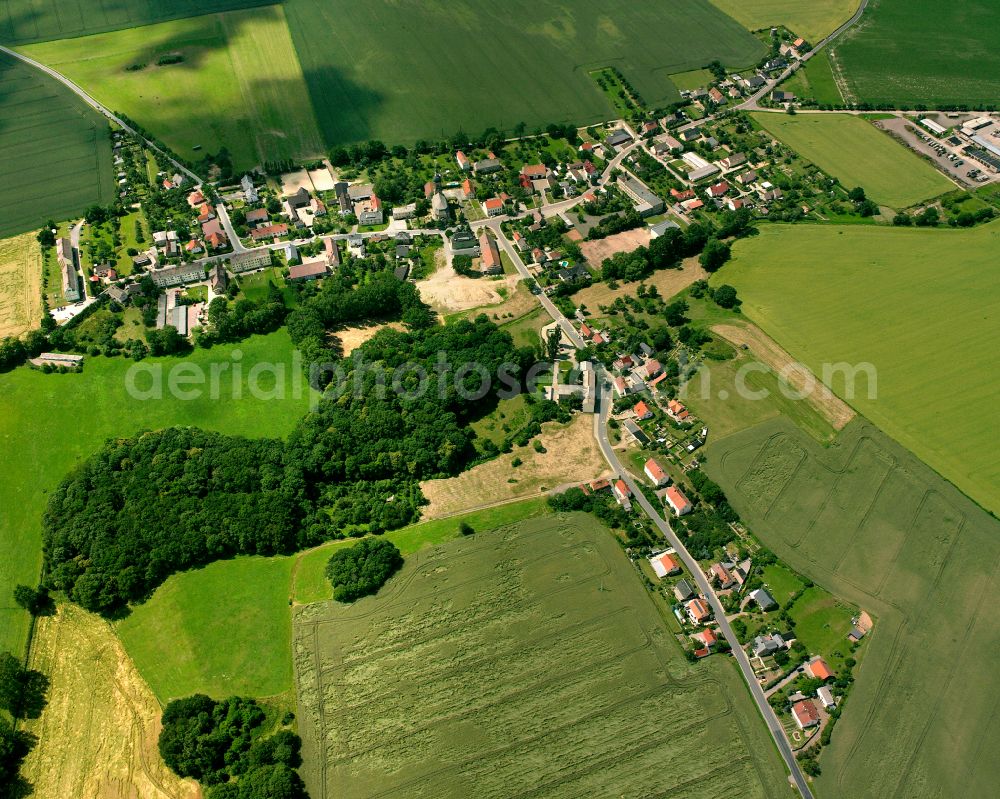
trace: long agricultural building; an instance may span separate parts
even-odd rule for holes
[[[641,180],[624,171],[617,179],[619,188],[632,200],[636,207],[636,211],[643,217],[654,215],[664,210],[664,202],[656,195]]]
[[[59,265],[61,273],[63,295],[67,303],[75,303],[81,299],[79,279],[76,267],[72,243],[69,238],[61,237],[56,240],[55,248],[57,261]]]

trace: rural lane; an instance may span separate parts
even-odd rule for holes
[[[595,435],[603,455],[613,470],[619,473],[632,492],[634,500],[645,512],[677,553],[692,576],[699,590],[707,599],[721,631],[730,647],[741,673],[795,784],[804,799],[812,799],[812,794],[804,775],[799,767],[781,724],[770,705],[753,671],[748,657],[731,626],[720,601],[697,561],[687,550],[671,526],[648,500],[634,478],[622,465],[610,442],[607,431],[607,423],[611,408],[609,384],[602,368],[598,365],[597,372],[599,411],[595,416]]]
[[[787,69],[782,72],[777,79],[770,81],[756,93],[735,108],[735,110],[754,111],[770,111],[779,109],[764,108],[759,105],[759,100],[774,88],[800,68],[817,53],[856,24],[860,20],[868,5],[869,0],[861,0],[859,7],[849,19],[817,44],[805,56],[789,65]]]
[[[629,487],[636,501],[679,555],[709,604],[761,715],[803,799],[814,799],[808,784],[796,760],[783,728],[768,702],[740,642],[726,617],[725,610],[697,561],[687,550],[672,528],[647,499],[634,479],[621,463],[608,438],[607,423],[611,408],[610,384],[602,366],[596,362],[597,386],[599,409],[594,418],[594,433],[605,459],[615,473],[619,474]],[[550,317],[557,322],[576,348],[583,348],[585,343],[570,321],[542,291],[535,295]],[[523,278],[534,281],[524,263],[501,229],[501,217],[496,217],[485,222],[494,232],[501,247],[508,255]]]

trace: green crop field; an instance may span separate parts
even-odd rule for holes
[[[756,62],[764,53],[761,43],[706,0],[685,0],[624,2],[512,0],[499,4],[476,0],[449,2],[435,0],[403,6],[393,0],[377,0],[362,4],[339,0],[287,0],[285,11],[322,130],[330,143],[355,142],[373,138],[404,143],[450,135],[462,129],[475,134],[492,125],[510,131],[521,121],[530,129],[553,122],[589,122],[609,117],[612,108],[588,75],[588,69],[616,66],[651,107],[678,99],[668,78],[669,74],[700,68],[715,57],[736,68]]]
[[[759,235],[740,242],[724,272],[724,281],[737,287],[746,314],[821,378],[824,364],[872,365],[877,372],[877,396],[869,396],[870,381],[860,374],[853,399],[843,374],[833,377],[830,388],[987,509],[1000,513],[1000,464],[990,432],[996,430],[996,321],[1000,312],[1000,278],[989,260],[1000,244],[1000,223],[967,230],[939,230],[849,226],[764,226]]]
[[[204,368],[210,363],[231,362],[235,350],[242,352],[243,376],[240,399],[233,398],[231,379],[220,381],[220,398],[141,400],[132,399],[126,389],[126,375],[133,362],[123,359],[87,358],[82,374],[48,375],[24,367],[0,376],[0,394],[3,398],[3,411],[0,415],[0,629],[0,649],[22,649],[27,627],[27,614],[13,606],[11,594],[16,583],[36,584],[41,564],[41,519],[48,492],[55,488],[73,466],[96,450],[108,437],[129,435],[140,430],[175,425],[190,425],[237,434],[256,436],[285,436],[307,409],[309,398],[264,401],[251,397],[245,378],[252,364],[260,362],[283,364],[290,371],[292,345],[285,331],[265,336],[252,338],[238,345],[195,351],[187,360]],[[175,365],[178,359],[148,359],[143,365]],[[152,381],[138,377],[136,386],[147,389]]]
[[[793,92],[797,97],[811,99],[820,104],[828,104],[833,105],[843,103],[843,99],[834,77],[827,49],[824,49],[808,61],[805,66],[796,71],[792,77],[782,84],[783,89]]]
[[[936,104],[996,104],[1000,79],[1000,20],[995,3],[990,0],[956,0],[945,5],[931,0],[878,0],[868,6],[861,25],[851,30],[835,45],[835,53],[843,68],[853,100],[890,104],[925,104],[933,108]]]
[[[858,0],[758,0],[711,0],[714,4],[752,31],[782,25],[815,45],[849,19],[858,8]]]
[[[185,158],[193,159],[224,146],[230,151],[237,169],[246,169],[269,160],[314,158],[325,150],[281,6],[275,6],[203,16],[71,39],[35,44],[21,48],[26,54],[68,76],[106,106],[131,117]],[[157,61],[164,56],[181,56],[184,61],[160,66]]]
[[[836,178],[847,188],[863,186],[868,196],[877,203],[897,208],[905,208],[953,189],[955,185],[914,153],[874,127],[870,122],[855,116],[840,114],[790,115],[773,113],[752,114],[754,120],[774,136]]]
[[[130,28],[173,19],[270,4],[274,0],[5,0],[0,6],[0,44],[20,44],[37,41],[61,39],[89,34]]]
[[[333,592],[324,570],[333,550],[356,542],[352,539],[331,542],[291,556],[269,557],[239,557],[171,576],[148,601],[133,608],[130,616],[117,625],[117,632],[141,674],[161,702],[200,692],[220,699],[235,694],[264,697],[286,694],[292,689],[291,602],[299,604],[327,600]],[[422,522],[385,534],[406,555],[459,536],[458,525],[464,520],[480,533],[547,512],[546,500],[537,498],[445,519]]]
[[[0,238],[36,229],[49,219],[65,219],[82,212],[89,205],[97,202],[108,203],[115,197],[110,140],[106,121],[62,85],[7,55],[0,55]]]
[[[991,654],[1000,649],[1000,631],[988,605],[1000,589],[1000,523],[865,419],[853,421],[831,446],[822,446],[785,419],[775,419],[710,443],[706,449],[706,469],[761,540],[790,566],[871,615],[876,621],[849,700],[819,763],[823,770],[815,788],[818,797],[883,797],[982,796],[994,794],[1000,766],[989,754],[1000,746],[996,706],[1000,683]],[[809,589],[790,611],[800,619],[797,628],[810,647],[843,649],[849,613],[821,595],[818,602]]]
[[[352,604],[318,603],[296,610],[293,627],[299,731],[303,738],[303,776],[313,799],[383,795],[461,797],[656,795],[669,787],[684,797],[773,797],[788,791],[781,763],[731,661],[715,657],[693,666],[682,657],[654,603],[612,535],[591,516],[548,516],[421,551],[375,596]]]

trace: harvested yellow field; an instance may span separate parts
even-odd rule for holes
[[[177,778],[161,760],[157,747],[162,709],[136,669],[108,622],[73,605],[61,605],[56,615],[39,619],[32,649],[31,666],[50,677],[49,701],[40,718],[25,726],[39,741],[24,763],[22,774],[33,786],[36,799],[201,799],[197,782]]]
[[[532,445],[514,448],[511,453],[505,454],[452,478],[424,481],[420,487],[430,503],[424,510],[422,518],[433,519],[506,501],[534,496],[553,489],[611,474],[593,435],[593,416],[577,414],[569,424],[549,423],[543,425],[539,439],[546,451],[542,453],[536,452]],[[520,466],[511,465],[518,457],[522,462]]]
[[[19,335],[39,325],[41,314],[42,252],[33,232],[0,240],[0,338]]]

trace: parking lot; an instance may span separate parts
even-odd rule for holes
[[[948,143],[947,139],[938,139],[922,129],[917,122],[901,117],[878,121],[877,125],[897,136],[915,151],[928,157],[939,170],[966,187],[972,187],[999,179],[1000,175],[988,169],[982,164],[965,156],[961,151],[968,144],[964,140],[957,146]]]

